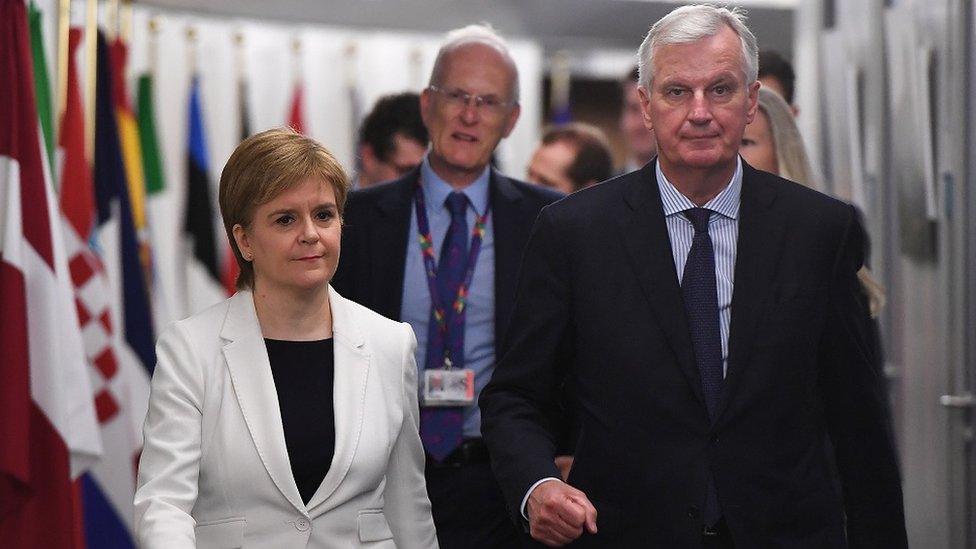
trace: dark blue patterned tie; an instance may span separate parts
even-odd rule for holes
[[[686,218],[693,224],[695,232],[682,277],[682,294],[693,346],[694,354],[701,378],[705,401],[710,420],[714,421],[719,398],[724,382],[714,248],[708,229],[711,211],[703,208],[692,208],[684,211]],[[707,493],[703,516],[706,526],[717,524],[722,515],[712,477],[709,470]]]
[[[440,369],[444,367],[445,350],[449,350],[453,369],[464,368],[464,323],[456,320],[450,312],[459,287],[462,283],[467,270],[468,248],[468,235],[466,215],[468,201],[465,194],[453,191],[444,202],[451,214],[451,223],[443,241],[437,267],[436,282],[443,306],[448,310],[446,335],[442,336],[432,308],[429,324],[426,369]],[[463,416],[461,407],[427,407],[421,411],[421,438],[428,453],[437,461],[441,461],[459,446],[462,440]]]

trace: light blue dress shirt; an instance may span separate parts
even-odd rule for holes
[[[727,374],[728,347],[735,265],[742,178],[742,165],[739,157],[734,175],[724,189],[702,207],[714,212],[709,221],[709,234],[712,240],[715,257],[717,293],[719,310],[722,353],[723,374]],[[694,227],[682,211],[698,206],[668,181],[656,162],[656,177],[661,197],[678,279],[680,286],[684,269],[694,236]]]
[[[485,233],[473,275],[466,309],[464,351],[465,367],[473,370],[475,375],[475,404],[464,408],[463,437],[481,437],[481,414],[476,402],[481,391],[489,381],[495,365],[495,296],[493,218],[493,211],[487,220]],[[417,337],[416,360],[422,375],[426,360],[431,301],[423,259],[419,245],[416,207],[411,205],[410,237],[407,244],[401,313],[401,320],[410,324]],[[441,247],[452,217],[444,202],[454,189],[436,174],[425,156],[421,166],[421,178],[435,258],[439,258]],[[489,188],[490,168],[486,167],[483,173],[470,185],[462,190],[469,200],[467,216],[468,242],[477,216],[484,213],[489,203]]]

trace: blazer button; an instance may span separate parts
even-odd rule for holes
[[[308,519],[302,517],[295,521],[295,526],[297,530],[301,532],[307,532],[310,528],[310,523]]]
[[[700,509],[696,506],[690,506],[687,511],[688,518],[695,520],[699,519],[701,515]]]

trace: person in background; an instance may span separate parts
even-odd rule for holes
[[[488,453],[481,434],[481,418],[476,399],[494,371],[496,357],[502,353],[512,307],[519,262],[533,222],[542,207],[562,197],[558,193],[506,177],[489,164],[498,143],[512,131],[520,115],[518,70],[505,42],[488,26],[474,25],[449,32],[436,57],[427,88],[421,93],[421,113],[432,142],[420,166],[395,182],[352,192],[346,211],[342,261],[334,283],[338,291],[388,317],[410,323],[417,335],[422,398],[421,435],[427,454],[426,478],[440,545],[447,548],[518,547],[524,534],[508,520],[504,500],[490,468]]]
[[[868,335],[868,308],[855,273],[863,265],[864,233],[851,206],[748,165],[738,155],[744,129],[755,117],[759,89],[757,44],[740,11],[709,5],[686,5],[672,11],[653,25],[639,49],[641,105],[647,125],[654,128],[659,151],[655,163],[566,197],[542,210],[524,254],[507,348],[481,398],[484,433],[494,469],[516,520],[527,524],[532,537],[553,547],[577,541],[579,547],[730,547],[907,548],[901,483],[883,380],[875,366]],[[580,428],[572,470],[565,482],[552,462],[556,444],[548,421],[565,379],[573,380]],[[834,488],[825,446],[829,436],[844,490]]]
[[[426,151],[428,143],[428,132],[421,119],[418,94],[411,92],[404,92],[397,94],[384,96],[378,100],[371,111],[362,122],[359,133],[359,161],[358,188],[363,188],[401,177],[419,165]]]
[[[759,80],[765,88],[770,89],[780,95],[790,107],[791,112],[795,117],[799,111],[794,102],[795,98],[795,85],[796,77],[792,64],[783,55],[773,50],[764,50],[759,53]]]
[[[622,105],[619,122],[619,127],[625,142],[628,155],[620,172],[625,173],[639,169],[652,160],[657,152],[657,145],[653,131],[644,124],[638,93],[638,68],[635,66],[620,84]]]
[[[778,93],[764,87],[759,91],[758,112],[753,122],[746,127],[740,148],[740,153],[744,160],[754,168],[772,173],[822,192],[826,191],[814,175],[792,109]],[[874,278],[871,272],[865,265],[857,272],[861,285],[868,298],[872,318],[877,318],[886,302],[884,287]]]
[[[548,128],[543,135],[541,143],[533,156],[528,169],[527,179],[531,182],[548,187],[564,194],[568,194],[608,179],[612,174],[612,156],[608,142],[603,132],[594,126],[582,123],[571,123]]]
[[[339,260],[347,177],[336,159],[318,143],[289,129],[272,129],[244,139],[231,156],[220,177],[219,200],[224,226],[240,270],[236,295],[192,317],[172,324],[159,339],[134,503],[137,545],[149,549],[248,547],[334,547],[374,543],[386,546],[436,548],[437,543],[423,476],[424,457],[418,430],[417,378],[414,335],[408,324],[393,322],[339,295],[329,285]]]

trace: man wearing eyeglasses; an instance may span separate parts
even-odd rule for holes
[[[427,455],[426,479],[441,548],[518,547],[524,537],[508,518],[503,498],[492,473],[482,437],[478,395],[491,377],[512,310],[518,264],[531,227],[540,209],[562,196],[557,193],[505,177],[489,165],[498,142],[509,135],[520,116],[518,72],[504,41],[488,27],[473,25],[449,33],[436,58],[428,86],[420,96],[421,113],[432,144],[419,167],[398,180],[352,193],[346,207],[342,262],[332,283],[338,292],[389,317],[410,323],[417,336],[416,358],[421,396],[421,435]]]

